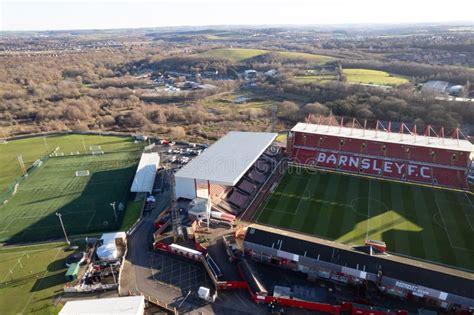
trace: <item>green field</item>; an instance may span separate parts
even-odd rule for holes
[[[293,77],[294,80],[299,83],[326,83],[331,82],[336,80],[336,76],[333,74],[319,74],[317,75],[305,75],[297,76]]]
[[[224,48],[220,49],[216,49],[210,50],[197,55],[203,57],[207,57],[222,58],[227,59],[233,62],[238,62],[258,56],[272,52],[268,50],[255,49],[239,48]],[[297,52],[275,51],[280,57],[288,59],[304,59],[308,61],[312,62],[316,65],[320,65],[335,60],[335,58],[329,56],[312,54]]]
[[[351,83],[364,84],[387,85],[398,85],[410,82],[407,79],[402,77],[393,75],[389,73],[382,71],[373,70],[365,69],[343,69],[343,72],[347,78],[347,82]]]
[[[51,157],[35,170],[24,180],[20,182],[16,194],[10,198],[6,204],[0,205],[0,242],[14,243],[26,241],[33,241],[61,237],[62,232],[55,212],[60,212],[63,216],[64,223],[69,234],[89,233],[117,229],[120,225],[122,218],[127,217],[123,211],[118,211],[118,226],[115,222],[115,217],[109,203],[113,202],[127,204],[131,196],[129,191],[143,144],[135,144],[132,139],[111,137],[85,138],[87,151],[92,143],[99,144],[106,154],[100,155],[85,154],[79,155],[66,155],[72,152],[83,152],[77,144],[82,144],[82,137],[74,136],[63,136],[53,140],[63,143],[57,152],[65,151],[65,156]],[[37,158],[20,139],[17,147],[17,141],[10,142],[4,146],[12,151],[23,149],[33,160]],[[89,170],[89,176],[77,177],[75,173],[80,170]],[[10,178],[15,175],[15,167],[8,168]],[[42,155],[41,149],[37,148],[36,155]],[[17,163],[15,156],[9,163]],[[26,140],[32,142],[32,138]],[[74,144],[77,139],[81,140]]]
[[[30,167],[34,161],[49,153],[59,146],[59,151],[68,154],[78,151],[84,153],[84,144],[87,152],[94,145],[101,145],[102,151],[107,152],[121,150],[135,150],[138,146],[129,138],[108,136],[88,135],[54,135],[56,136],[39,137],[35,137],[11,141],[5,144],[0,143],[0,165],[2,166],[0,172],[0,194],[18,177],[22,175],[17,156],[22,155],[26,168]]]
[[[64,275],[66,270],[64,263],[64,259],[72,252],[67,252],[63,250],[65,244],[55,243],[51,243],[42,245],[25,247],[20,247],[5,249],[0,249],[0,312],[2,315],[17,314],[55,314],[59,310],[54,306],[56,297],[63,292],[63,287],[65,283]]]
[[[258,49],[231,48],[224,48],[220,49],[215,49],[211,50],[198,54],[199,56],[204,57],[222,58],[227,59],[233,62],[238,62],[267,53],[267,51]]]
[[[363,244],[366,238],[385,241],[389,251],[412,257],[466,269],[474,270],[474,209],[472,205],[472,196],[461,192],[360,177],[319,171],[317,172],[302,169],[290,168],[277,187],[256,215],[256,222],[289,229],[348,244]]]

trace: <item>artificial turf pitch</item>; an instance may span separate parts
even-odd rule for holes
[[[23,246],[11,248],[0,248],[0,312],[2,315],[25,314],[58,314],[59,308],[54,306],[56,298],[63,293],[63,287],[66,283],[64,275],[67,269],[65,266],[65,258],[73,252],[64,250],[65,244],[61,243],[49,243],[25,247]]]
[[[7,203],[0,206],[0,242],[12,243],[37,241],[62,237],[63,233],[55,213],[60,212],[66,229],[69,235],[99,232],[118,229],[125,211],[120,211],[119,204],[126,206],[131,196],[129,189],[139,160],[142,145],[135,144],[129,139],[122,139],[102,137],[104,148],[107,144],[113,144],[109,152],[102,155],[83,154],[79,155],[68,155],[49,158],[26,178],[20,184],[15,195],[10,197]],[[75,176],[77,170],[89,170],[89,176],[79,177]],[[110,203],[116,202],[117,223]]]
[[[411,257],[474,271],[474,211],[472,195],[456,191],[341,174],[290,167],[287,173],[256,214],[256,222],[301,232],[347,244],[362,245],[366,239],[381,240],[386,242],[388,251]]]

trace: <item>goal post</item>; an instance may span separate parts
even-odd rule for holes
[[[89,147],[89,151],[98,151],[102,150],[101,145],[93,145]]]
[[[90,175],[90,174],[89,170],[79,170],[75,172],[75,176],[78,177],[85,177]]]

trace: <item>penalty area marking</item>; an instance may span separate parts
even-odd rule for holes
[[[51,273],[53,273],[47,270],[46,270],[43,275],[41,279],[39,281],[37,285],[35,284],[33,288],[38,286],[39,287],[46,276]],[[32,299],[36,292],[33,292],[30,296],[21,313],[23,314],[30,303]],[[55,257],[51,260],[54,262],[59,254],[61,250],[61,248],[58,248]]]
[[[465,209],[463,208],[464,215],[465,215],[467,220],[468,220],[469,225],[472,231],[474,231],[474,211],[472,211],[474,208],[474,206],[471,200],[467,195],[468,194],[464,194],[464,195],[468,201],[471,208],[471,210],[472,214],[466,213]]]
[[[444,227],[445,232],[446,230],[446,235],[448,236],[448,240],[450,244],[451,248],[464,251],[473,252],[474,252],[474,250],[458,246],[454,245],[453,241],[452,240],[448,229],[442,212],[439,206],[438,202],[435,197],[435,203],[438,211],[440,215],[440,217]]]

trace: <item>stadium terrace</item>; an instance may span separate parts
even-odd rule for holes
[[[288,147],[293,163],[306,166],[364,175],[369,176],[466,190],[469,189],[467,179],[471,166],[471,160],[474,147],[469,141],[461,138],[462,134],[456,129],[452,138],[445,138],[443,129],[437,134],[431,127],[427,128],[424,135],[418,135],[414,126],[412,131],[403,123],[399,125],[399,132],[392,132],[390,122],[388,129],[378,122],[375,129],[359,128],[343,126],[343,121],[337,126],[331,125],[332,116],[328,125],[320,124],[298,123],[291,131],[288,138]]]

